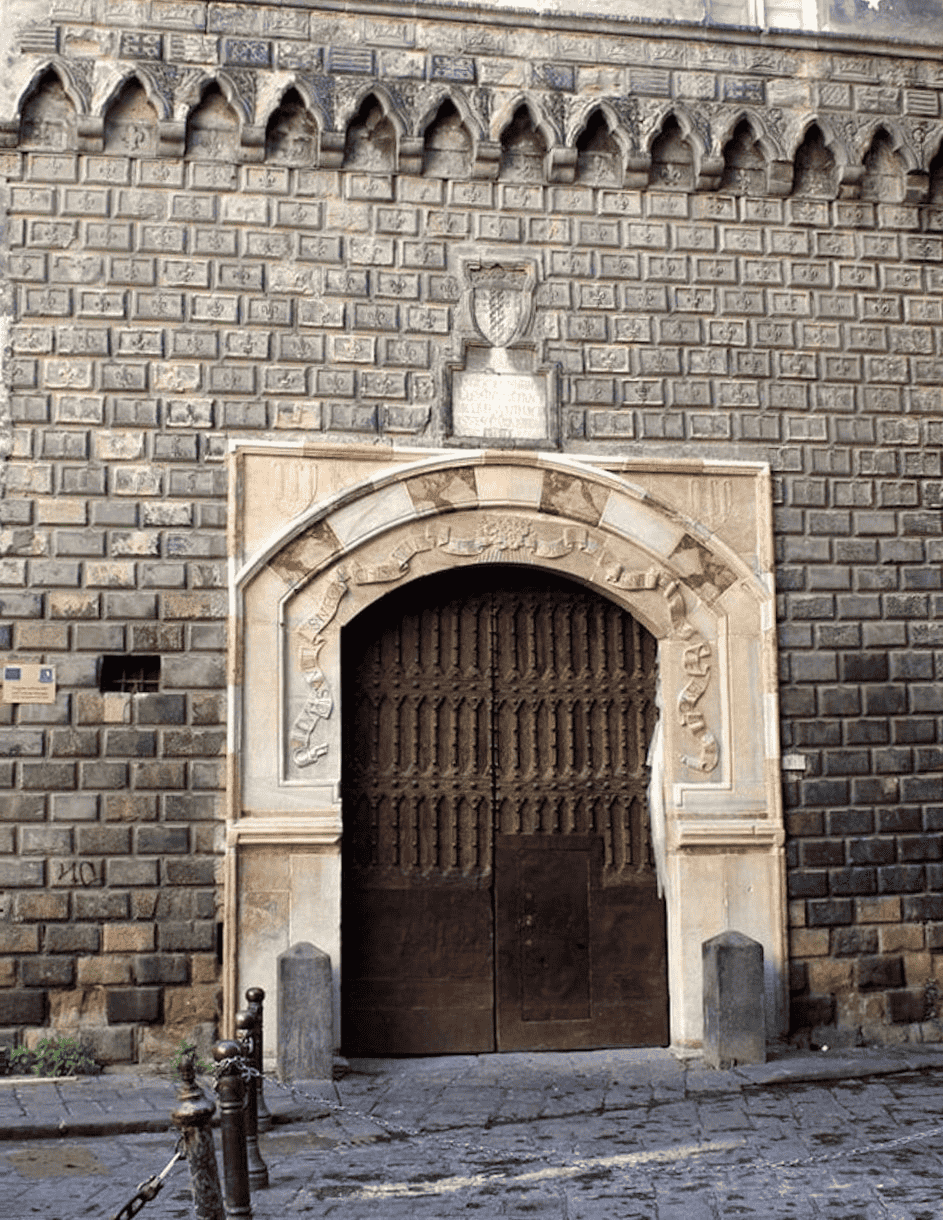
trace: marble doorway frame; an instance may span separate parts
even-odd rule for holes
[[[697,1048],[702,1037],[701,942],[724,930],[734,929],[760,940],[765,950],[767,1027],[771,1037],[786,1031],[787,963],[784,839],[780,786],[770,475],[764,464],[686,460],[621,460],[520,451],[455,450],[233,442],[230,454],[230,629],[224,971],[227,1027],[247,986],[264,986],[275,1011],[275,956],[298,941],[311,941],[332,956],[337,1034],[339,1038],[340,862],[340,631],[355,614],[396,586],[425,574],[480,563],[529,563],[575,579],[623,606],[658,639],[660,717],[651,762],[650,806],[658,870],[668,910],[668,964],[672,1044]],[[274,1021],[267,1022],[269,1050],[273,1049]]]

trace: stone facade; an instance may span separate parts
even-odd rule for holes
[[[522,28],[520,15],[429,8],[397,18],[368,0],[342,13],[327,5],[66,1],[15,4],[1,122],[3,403],[9,416],[2,523],[0,646],[10,660],[55,666],[56,702],[0,704],[0,1028],[82,1027],[109,1060],[155,1053],[218,1015],[225,897],[238,891],[225,817],[240,807],[226,760],[226,656],[235,549],[231,446],[369,444],[382,454],[500,446],[591,461],[761,463],[771,468],[794,1024],[889,1040],[935,1038],[943,957],[942,457],[943,68],[920,52],[850,38],[547,16]],[[485,369],[544,387],[517,402],[529,423],[515,437],[456,393],[462,375]],[[494,267],[526,285],[510,337],[499,338],[475,312],[476,275]],[[300,461],[272,493],[296,515],[322,494]],[[687,505],[693,522],[724,510],[724,492],[717,502]],[[508,370],[486,364],[493,349],[511,353]]]
[[[768,1027],[775,1036],[787,1028],[787,969],[782,818],[777,747],[774,606],[769,475],[765,467],[684,460],[595,462],[548,454],[467,451],[258,447],[241,444],[234,457],[233,731],[227,905],[229,1007],[252,980],[272,990],[276,956],[301,940],[321,945],[344,972],[340,938],[342,794],[342,627],[397,585],[440,572],[456,574],[476,564],[519,564],[570,577],[624,606],[657,641],[659,730],[650,748],[649,816],[655,864],[666,900],[671,1040],[676,1045],[698,1045],[702,1030],[701,945],[719,929],[734,926],[764,946]],[[300,514],[273,497],[294,475],[313,492]],[[437,714],[443,725],[450,714],[447,696]]]

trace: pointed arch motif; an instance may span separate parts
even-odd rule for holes
[[[526,108],[532,125],[542,138],[548,151],[557,143],[557,135],[554,126],[531,95],[523,91],[519,91],[510,99],[492,116],[490,131],[491,139],[501,143],[505,132],[521,109]]]
[[[567,123],[566,136],[566,144],[575,146],[595,113],[601,114],[605,120],[610,132],[619,145],[624,155],[633,149],[633,141],[631,133],[627,130],[624,119],[610,100],[594,98],[576,108]]]
[[[159,84],[152,65],[142,63],[136,65],[109,83],[96,103],[96,109],[103,119],[107,120],[108,112],[130,82],[137,80],[155,111],[158,121],[167,121],[173,116],[173,96],[166,86],[166,80]]]
[[[697,179],[696,146],[678,119],[673,109],[666,116],[657,132],[650,141],[649,148],[651,159],[651,182],[653,186],[693,190]]]
[[[85,112],[68,76],[57,62],[50,60],[37,72],[21,95],[17,106],[18,122],[18,141],[21,145],[60,151],[76,147],[79,121]]]
[[[371,88],[363,91],[361,104],[351,115],[344,129],[344,139],[342,167],[346,169],[385,173],[396,172],[399,151],[404,141],[404,131],[402,123],[394,114],[385,90]]]
[[[719,186],[721,191],[751,195],[758,195],[765,192],[768,180],[769,160],[765,150],[757,136],[755,128],[749,117],[742,117],[733,127],[728,137],[720,147],[720,154],[725,164]]]
[[[742,107],[728,114],[724,113],[721,121],[715,129],[713,151],[721,153],[741,124],[746,122],[750,127],[755,141],[760,147],[767,161],[777,161],[786,159],[788,155],[785,147],[779,137],[773,132],[760,111],[749,107]]]
[[[330,117],[326,111],[323,98],[318,96],[311,83],[302,73],[292,73],[279,82],[278,88],[266,92],[265,100],[260,102],[257,109],[258,122],[262,127],[267,127],[273,116],[282,106],[286,97],[293,92],[298,95],[315,124],[319,133],[327,126]]]
[[[793,157],[805,141],[812,128],[817,127],[827,148],[833,157],[837,168],[853,164],[857,159],[852,145],[836,124],[828,115],[814,114],[805,118],[797,130],[793,150]]]
[[[595,185],[611,185],[620,186],[624,183],[627,151],[625,133],[621,131],[610,108],[603,103],[597,103],[589,108],[584,115],[582,125],[573,132],[574,137],[572,141],[577,153],[576,180]]]
[[[186,122],[185,155],[213,160],[227,159],[238,160],[242,125],[239,109],[233,106],[223,81],[207,76],[201,84],[198,103],[190,108]],[[233,122],[227,122],[227,114],[232,116]]]
[[[794,168],[793,194],[809,194],[827,198],[836,198],[841,178],[841,169],[848,166],[851,160],[848,151],[827,122],[823,123],[818,116],[812,115],[799,128],[798,137],[792,153]],[[813,140],[814,133],[818,133],[822,148],[831,160],[831,169],[816,155],[815,146],[818,142]],[[800,155],[808,144],[810,151],[805,155],[809,160],[801,160]],[[830,175],[830,181],[826,181],[826,175]]]
[[[552,128],[535,117],[533,107],[525,99],[514,109],[499,134],[500,158],[497,176],[516,181],[534,183],[543,181],[548,177],[553,146]],[[572,158],[575,166],[575,150]]]
[[[644,122],[643,146],[649,159],[650,170],[649,178],[653,185],[656,181],[656,167],[655,146],[670,125],[675,124],[682,140],[690,152],[693,169],[693,180],[687,189],[712,190],[717,188],[723,169],[723,159],[714,150],[709,114],[695,111],[683,103],[672,101],[651,107]]]
[[[321,130],[315,112],[299,88],[292,84],[283,89],[274,105],[269,108],[260,126],[264,134],[264,156],[266,160],[291,165],[312,165],[317,163]]]
[[[423,98],[423,107],[415,124],[414,131],[416,136],[424,138],[428,129],[436,119],[444,103],[450,102],[458,113],[474,144],[487,137],[488,133],[483,125],[480,117],[472,107],[464,91],[455,87],[442,87]]]
[[[923,168],[909,136],[893,118],[882,116],[874,119],[859,130],[858,137],[853,151],[859,160],[863,160],[870,150],[876,136],[882,131],[886,134],[892,149],[902,161],[902,168],[905,173]]]
[[[230,106],[240,118],[240,128],[254,123],[258,78],[256,73],[250,69],[242,68],[224,68],[217,75],[218,84]]]
[[[879,203],[902,203],[907,195],[908,168],[906,159],[901,151],[899,142],[889,129],[889,124],[880,123],[874,126],[872,137],[862,153],[861,162],[862,173],[860,183],[861,198]]]
[[[367,100],[372,96],[383,112],[384,118],[390,122],[394,128],[397,146],[409,134],[399,109],[389,90],[379,81],[371,79],[365,82],[355,91],[342,100],[338,101],[335,117],[336,131],[345,132],[354,118],[359,114]]]
[[[424,123],[421,136],[423,148],[421,169],[424,174],[445,178],[465,178],[471,174],[475,159],[475,143],[474,136],[465,119],[447,94],[440,103],[431,122]]]
[[[202,104],[208,92],[215,88],[219,91],[236,117],[240,133],[247,124],[251,123],[255,109],[255,76],[250,70],[236,69],[224,69],[214,74],[197,69],[182,74],[175,96],[175,116],[188,124],[193,114]]]
[[[668,121],[673,118],[677,123],[684,138],[689,144],[696,162],[700,157],[708,156],[711,152],[710,141],[706,136],[703,127],[685,104],[677,101],[665,102],[647,117],[643,139],[645,150],[651,153],[653,143],[660,135]]]
[[[118,150],[132,156],[152,156],[156,154],[159,144],[159,113],[144,83],[136,72],[132,71],[124,76],[118,86],[110,91],[108,101],[101,108],[104,147],[107,151],[117,142]],[[143,99],[145,107],[151,114],[123,114],[136,99],[138,94]]]
[[[77,117],[88,113],[89,92],[81,87],[74,73],[69,71],[69,63],[57,57],[50,57],[38,67],[19,96],[16,107],[16,113],[21,117],[24,109],[40,90],[51,75],[55,76],[63,90],[71,101]]]

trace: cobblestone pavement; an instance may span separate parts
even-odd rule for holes
[[[650,1065],[644,1082],[626,1078],[610,1054],[559,1056],[541,1065],[534,1056],[430,1061],[397,1069],[354,1071],[339,1086],[348,1113],[310,1118],[275,1128],[261,1139],[272,1187],[252,1196],[256,1220],[299,1215],[347,1220],[469,1216],[558,1220],[726,1220],[730,1217],[931,1220],[943,1217],[943,1074],[934,1070],[873,1077],[757,1085],[726,1074],[686,1070],[668,1058]],[[13,1220],[111,1216],[130,1197],[138,1182],[161,1169],[173,1151],[175,1137],[169,1133],[0,1142],[0,1216]],[[145,1220],[193,1217],[185,1166],[175,1167],[162,1194],[140,1213]],[[352,1110],[421,1134],[402,1139]],[[870,1148],[935,1130],[935,1134],[893,1147]]]

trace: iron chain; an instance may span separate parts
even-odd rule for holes
[[[943,1125],[881,1143],[876,1143],[828,1153],[820,1153],[790,1160],[775,1162],[757,1162],[761,1167],[767,1169],[791,1168],[809,1164],[820,1164],[868,1154],[885,1152],[943,1134]]]
[[[172,1169],[184,1155],[183,1143],[181,1139],[173,1156],[161,1172],[153,1176],[139,1185],[133,1197],[117,1212],[112,1215],[108,1220],[132,1220],[143,1208],[146,1204],[154,1199],[163,1188],[165,1179]]]
[[[430,1138],[436,1134],[402,1126],[373,1115],[366,1115],[349,1107],[342,1102],[325,1097],[317,1097],[300,1089],[292,1083],[285,1083],[256,1071],[251,1067],[250,1072],[260,1076],[264,1081],[290,1093],[294,1100],[301,1098],[320,1106],[326,1106],[335,1113],[342,1112],[354,1118],[379,1127],[394,1138]],[[338,1143],[338,1147],[364,1142],[363,1139],[354,1138]]]

